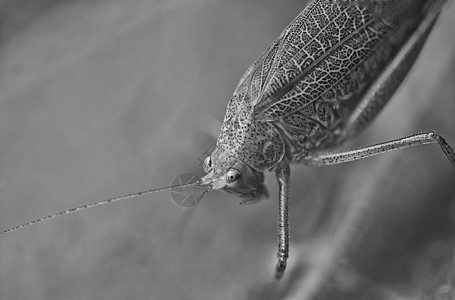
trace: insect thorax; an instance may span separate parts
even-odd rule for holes
[[[217,142],[217,146],[227,151],[233,156],[238,158],[243,161],[256,170],[261,171],[273,168],[282,158],[285,152],[285,148],[283,140],[280,134],[274,126],[268,122],[259,122],[254,119],[251,100],[246,97],[242,99],[237,96],[239,95],[234,95],[229,102],[220,135]]]

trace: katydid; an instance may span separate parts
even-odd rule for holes
[[[211,190],[220,189],[238,196],[242,204],[255,202],[268,195],[264,180],[264,171],[275,171],[279,185],[278,258],[275,273],[277,280],[283,276],[289,254],[289,220],[290,163],[299,163],[310,166],[322,166],[352,161],[391,151],[424,144],[438,143],[451,164],[455,167],[455,151],[441,136],[432,131],[424,132],[385,142],[348,151],[327,152],[360,132],[371,123],[391,98],[413,65],[433,28],[447,0],[355,1],[314,0],[290,23],[266,51],[247,70],[239,82],[229,102],[216,147],[204,162],[204,170],[208,174],[198,181],[183,185],[156,189],[113,198],[64,211],[2,231],[0,235],[69,213],[146,194],[182,187],[194,186],[204,190],[203,194]]]

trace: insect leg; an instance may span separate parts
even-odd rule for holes
[[[289,201],[290,179],[290,171],[289,162],[284,158],[280,163],[276,170],[276,174],[279,186],[279,208],[278,231],[278,255],[277,253],[278,260],[275,271],[275,279],[281,279],[283,275],[286,268],[287,259],[289,255]]]
[[[310,155],[302,160],[303,163],[310,166],[320,166],[337,164],[361,159],[395,150],[404,149],[402,148],[427,144],[438,143],[444,153],[453,166],[455,167],[455,150],[445,141],[443,137],[432,131],[425,132],[416,134],[390,141],[346,151],[316,155],[318,154]]]

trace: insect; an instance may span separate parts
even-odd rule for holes
[[[407,147],[433,143],[438,143],[448,159],[455,167],[455,152],[442,137],[431,131],[353,150],[329,153],[325,152],[358,133],[371,123],[392,96],[412,66],[432,29],[446,1],[423,0],[379,1],[370,0],[369,4],[381,1],[379,6],[352,1],[331,1],[315,0],[310,3],[257,61],[253,63],[240,80],[229,102],[216,149],[204,160],[204,169],[207,174],[200,180],[189,184],[149,190],[78,207],[55,214],[2,231],[0,235],[69,213],[146,194],[188,186],[199,186],[208,191],[218,189],[240,196],[242,204],[253,203],[268,195],[264,180],[264,171],[275,171],[279,186],[278,255],[275,277],[280,279],[285,272],[289,250],[289,221],[290,163],[299,163],[310,166],[322,166],[352,161]]]

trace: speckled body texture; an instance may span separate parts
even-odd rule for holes
[[[412,30],[416,27],[417,20],[402,18],[404,13],[392,13],[390,18],[379,17],[365,7],[335,4],[324,1],[312,1],[282,33],[263,55],[248,69],[239,82],[229,103],[217,145],[248,164],[259,171],[274,168],[285,154],[291,162],[298,161],[313,151],[329,148],[338,144],[356,131],[348,128],[348,121],[368,88],[381,73],[406,40]],[[371,122],[376,113],[366,122]]]

